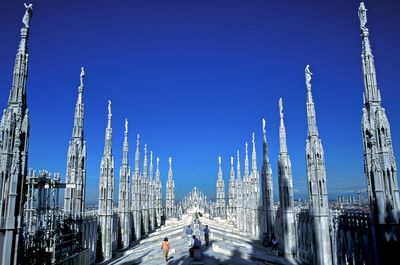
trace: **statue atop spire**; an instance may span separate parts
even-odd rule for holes
[[[245,157],[244,168],[245,166],[244,171],[244,178],[246,178],[250,175],[249,168],[248,152],[248,144],[246,141],[245,146]]]
[[[311,88],[311,84],[310,82],[312,78],[312,74],[309,68],[309,65],[307,65],[305,69],[305,74],[307,89],[310,90]]]
[[[22,20],[23,23],[25,28],[29,28],[29,24],[31,16],[32,18],[33,11],[33,7],[32,9],[33,5],[31,4],[27,5],[25,2],[24,5],[26,9],[25,14]]]
[[[255,134],[253,131],[252,136],[252,140],[253,148],[253,152],[255,149]]]
[[[262,127],[263,135],[266,135],[266,122],[265,118],[262,118]]]
[[[112,101],[108,100],[108,128],[111,128],[111,119],[112,115],[111,110],[111,102]]]
[[[219,166],[221,166],[221,156],[219,156],[218,159]]]
[[[84,85],[83,82],[83,78],[84,80],[85,74],[84,67],[81,67],[80,80],[80,89],[83,89]]]
[[[81,104],[82,102],[82,95],[84,87],[83,80],[85,75],[84,68],[85,67],[81,67],[80,80],[80,84],[78,88],[78,103]]]
[[[280,122],[280,153],[285,153],[287,152],[286,137],[286,131],[284,123],[283,105],[283,101],[281,97],[279,100]]]
[[[129,133],[128,132],[128,121],[126,117],[125,122],[125,134]]]
[[[279,106],[280,116],[281,126],[283,123],[284,116],[283,113],[283,102],[281,97],[279,100]]]
[[[367,8],[366,10],[365,6],[363,2],[361,2],[359,7],[358,14],[360,21],[360,29],[364,29],[366,28],[367,18],[367,13],[366,15]]]

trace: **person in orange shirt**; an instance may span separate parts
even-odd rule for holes
[[[165,237],[161,245],[161,249],[163,250],[163,255],[165,258],[166,263],[168,260],[168,254],[170,250],[170,245],[168,241],[168,239],[169,238]]]

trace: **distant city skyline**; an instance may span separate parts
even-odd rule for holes
[[[30,145],[28,166],[37,170],[44,169],[65,175],[68,143],[71,137],[74,109],[78,91],[80,68],[85,66],[85,138],[87,142],[87,204],[97,203],[100,161],[104,145],[104,135],[107,122],[107,100],[112,100],[113,153],[115,158],[115,187],[118,187],[125,117],[129,120],[129,163],[133,171],[136,133],[141,135],[141,167],[143,163],[144,143],[159,158],[164,197],[168,170],[168,156],[173,158],[172,165],[178,201],[195,186],[211,198],[215,198],[218,167],[218,156],[222,156],[222,167],[226,190],[229,178],[230,156],[236,157],[236,150],[240,149],[242,169],[246,142],[251,143],[251,133],[255,131],[258,169],[262,166],[262,142],[261,119],[266,117],[269,158],[272,165],[275,197],[277,202],[277,160],[279,149],[279,121],[278,98],[283,97],[288,149],[292,161],[295,199],[307,194],[306,180],[305,147],[307,130],[304,68],[309,63],[313,76],[312,83],[319,133],[324,145],[329,197],[350,194],[367,187],[364,174],[360,123],[363,87],[361,60],[361,44],[357,14],[359,2],[343,1],[322,2],[316,1],[293,2],[247,1],[156,2],[122,1],[112,5],[93,1],[60,3],[33,1],[34,15],[31,22],[29,49],[28,105],[31,117]],[[400,22],[398,1],[366,1],[371,44],[375,59],[378,82],[382,95],[382,103],[391,124],[394,151],[398,162],[400,147],[400,108],[397,76],[400,68],[400,39],[396,30]],[[12,80],[12,72],[21,24],[21,15],[24,11],[23,2],[6,0],[0,4],[0,35],[3,41],[0,51],[0,108],[5,109]]]

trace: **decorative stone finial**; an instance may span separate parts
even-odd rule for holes
[[[125,134],[129,133],[128,132],[128,121],[126,117],[125,122]]]
[[[233,160],[233,156],[231,156],[231,165],[233,168],[233,162],[234,164]]]
[[[252,143],[254,147],[255,141],[255,134],[253,131],[252,136]]]
[[[240,152],[241,151],[237,150],[237,160],[239,164],[240,156]]]
[[[152,165],[153,157],[153,151],[150,151],[150,161]]]
[[[246,141],[245,145],[246,157],[248,153],[248,144]]]
[[[157,157],[156,160],[157,168],[159,168],[159,157]]]
[[[364,29],[366,28],[367,18],[367,13],[366,15],[367,8],[366,10],[365,6],[363,2],[361,2],[359,7],[358,14],[360,21],[360,29]]]
[[[172,165],[172,157],[169,157],[169,166],[171,169]]]
[[[147,144],[144,145],[144,151],[146,157],[147,155]]]
[[[283,102],[281,97],[279,100],[279,104],[280,118],[282,122],[283,120]]]
[[[221,165],[221,157],[219,155],[218,160],[219,165]]]
[[[27,5],[25,2],[24,5],[26,9],[24,16],[22,20],[23,24],[24,24],[25,28],[29,28],[29,24],[31,16],[32,18],[33,11],[33,7],[32,9],[33,5],[31,4]]]

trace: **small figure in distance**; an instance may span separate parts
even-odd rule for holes
[[[168,239],[169,238],[165,237],[161,245],[161,249],[163,250],[163,257],[165,258],[165,262],[169,261],[168,260],[168,256],[170,249],[170,245],[168,241]]]
[[[209,245],[209,236],[210,230],[207,224],[204,229],[204,234],[206,247],[207,246]]]
[[[278,245],[278,241],[275,236],[274,234],[272,237],[272,250],[277,250]]]

